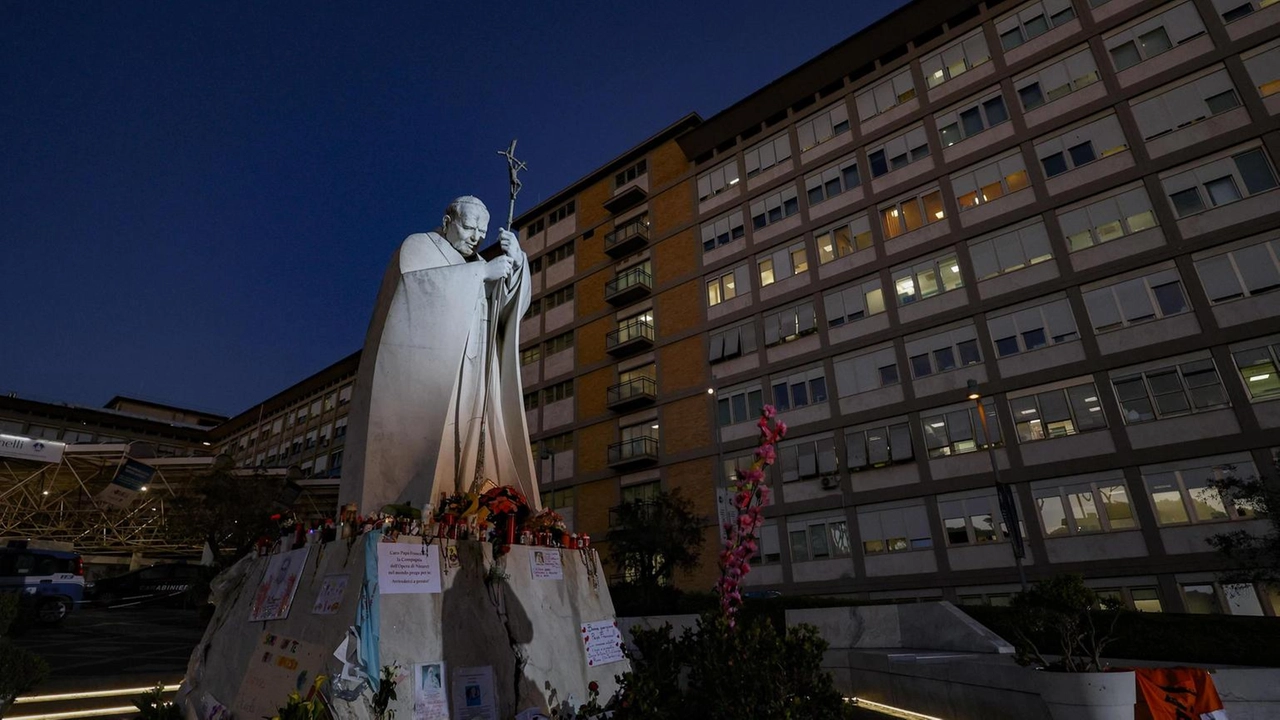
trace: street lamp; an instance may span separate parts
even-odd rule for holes
[[[1016,566],[1021,587],[1024,592],[1028,589],[1023,563],[1025,548],[1020,528],[1017,508],[1011,488],[1000,481],[998,464],[991,435],[989,431],[985,410],[976,381],[970,378],[967,382],[968,399],[973,400],[977,408],[981,428],[986,445],[1002,517],[1009,531]]]

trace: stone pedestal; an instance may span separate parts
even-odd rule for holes
[[[371,643],[370,625],[376,625],[377,666],[399,664],[405,672],[392,705],[398,720],[414,720],[412,671],[414,664],[444,661],[451,719],[461,701],[449,687],[455,672],[461,668],[492,667],[498,711],[496,717],[506,720],[533,706],[545,712],[552,706],[585,702],[589,682],[598,682],[601,697],[608,698],[617,688],[615,677],[628,669],[627,661],[588,666],[581,625],[614,619],[614,610],[596,552],[515,546],[495,562],[490,544],[441,540],[442,593],[371,595],[365,586],[367,553],[376,553],[378,534],[359,537],[349,548],[345,539],[311,548],[286,619],[250,623],[251,610],[269,558],[246,558],[220,579],[223,597],[200,644],[194,650],[179,697],[189,716],[209,720],[211,706],[224,705],[236,720],[256,720],[264,695],[274,697],[280,707],[295,688],[304,694],[318,673],[336,678],[343,665],[333,654],[353,627]],[[326,577],[347,575],[347,585],[335,614],[315,614],[312,609]],[[366,686],[357,699],[333,699],[337,717],[364,720],[371,717],[368,701],[373,692]],[[560,553],[563,580],[534,579],[530,559],[534,553]],[[369,622],[357,607],[368,601],[377,602],[377,622]],[[446,547],[456,546],[456,567],[445,561]],[[421,537],[400,538],[402,544],[422,545]]]

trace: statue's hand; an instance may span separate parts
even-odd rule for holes
[[[504,254],[511,257],[515,261],[517,266],[523,261],[525,255],[519,243],[518,238],[515,234],[504,228],[499,228],[499,240],[500,246]]]
[[[496,282],[505,280],[510,274],[516,262],[508,255],[500,255],[485,263],[484,279],[488,282]]]

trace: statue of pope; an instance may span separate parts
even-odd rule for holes
[[[487,233],[489,213],[482,201],[466,195],[450,203],[437,231],[409,235],[395,254],[384,277],[362,354],[350,413],[339,503],[354,502],[366,514],[387,504],[408,502],[420,508],[437,500],[441,492],[476,490],[486,481],[519,488],[536,511],[540,506],[524,411],[519,361],[519,323],[530,303],[530,279],[526,256],[513,232],[505,228],[498,230],[502,254],[486,262],[475,252]]]

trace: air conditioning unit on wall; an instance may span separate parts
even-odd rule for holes
[[[831,490],[839,488],[840,479],[838,475],[825,475],[820,478],[821,485],[823,489]]]

